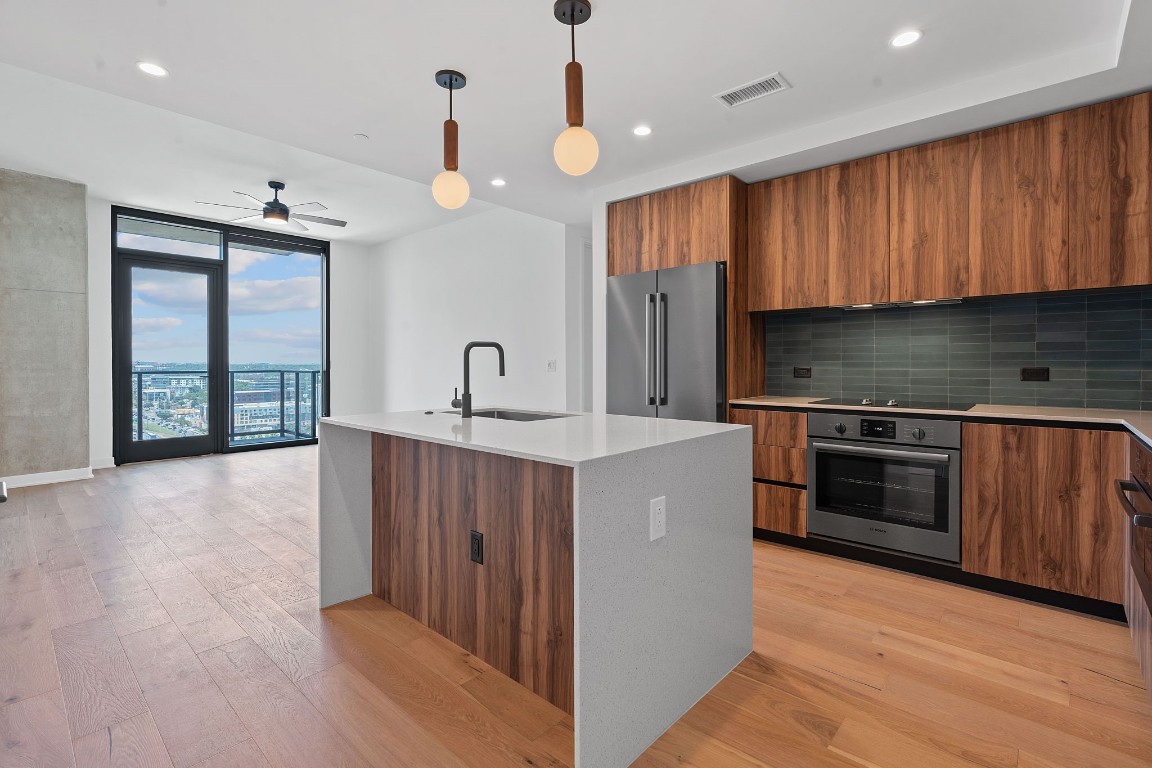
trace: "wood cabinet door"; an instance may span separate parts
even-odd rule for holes
[[[749,311],[760,311],[825,306],[829,304],[828,277],[829,253],[827,218],[829,185],[827,169],[822,169],[763,182],[748,187]]]
[[[1070,287],[1068,260],[1067,167],[1068,161],[1067,112],[984,131],[974,136],[970,186],[970,294],[976,296],[1063,290]]]
[[[636,273],[656,268],[650,250],[651,239],[647,235],[649,224],[649,212],[650,202],[649,195],[613,203],[607,207],[607,223],[608,275],[612,276]]]
[[[968,296],[969,270],[969,205],[970,155],[969,136],[955,138],[893,152],[888,155],[890,171],[890,230],[891,234],[890,301],[912,301]]]
[[[691,258],[690,239],[689,235],[691,218],[691,193],[689,187],[679,187],[650,194],[649,217],[647,235],[651,244],[653,269],[665,269],[689,264]]]
[[[1152,94],[1144,94],[1086,107],[1066,113],[1068,137],[1068,206],[1069,266],[1068,287],[1075,289],[1152,284],[1152,197],[1149,192],[1152,181],[1152,119]]]
[[[806,536],[807,494],[806,490],[764,483],[753,483],[753,526],[758,528],[802,537]]]
[[[889,168],[887,155],[879,155],[833,166],[823,170],[824,180],[828,184],[826,220],[828,251],[827,293],[822,304],[839,305],[886,302],[889,298],[890,227],[889,222]]]
[[[1127,475],[1126,435],[1120,432],[967,423],[963,425],[963,485],[962,566],[965,571],[1117,603],[1123,600],[1124,532],[1128,521],[1114,494],[1113,481]]]

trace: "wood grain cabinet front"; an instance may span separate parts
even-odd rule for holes
[[[753,483],[753,525],[757,528],[802,537],[806,537],[807,499],[807,491],[801,488],[794,488],[766,483],[757,482]]]
[[[1114,481],[1127,473],[1126,436],[1123,432],[993,424],[965,423],[963,427],[963,479],[962,568],[968,572],[1116,603],[1123,601],[1125,530],[1127,519],[1114,492]]]
[[[807,468],[807,414],[800,412],[790,412],[731,408],[729,423],[750,425],[753,429],[753,475],[756,479],[802,485],[806,484]]]

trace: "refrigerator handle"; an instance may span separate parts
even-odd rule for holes
[[[654,343],[653,339],[655,319],[656,294],[648,293],[645,297],[645,357],[644,361],[645,371],[645,400],[648,405],[656,405],[656,397],[653,387]]]
[[[661,406],[667,405],[667,321],[667,293],[658,293],[657,299],[656,348],[656,358],[657,404]]]

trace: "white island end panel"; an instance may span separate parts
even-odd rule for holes
[[[320,608],[371,594],[372,577],[372,432],[321,422],[318,427],[320,594]]]
[[[580,464],[576,473],[575,547],[575,679],[576,765],[586,768],[628,765],[752,651],[752,460],[751,429],[725,432]],[[649,541],[649,502],[662,495],[666,498],[667,534],[661,539]]]

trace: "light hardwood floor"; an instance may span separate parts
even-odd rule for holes
[[[572,719],[380,600],[366,598],[319,612],[316,599],[315,448],[295,448],[149,464],[102,471],[89,481],[15,491],[0,511],[0,766],[202,766],[206,767],[294,766],[566,766],[572,763]],[[755,652],[636,762],[645,767],[982,766],[993,768],[1121,768],[1152,765],[1152,712],[1124,626],[878,568],[760,543],[755,546]]]

